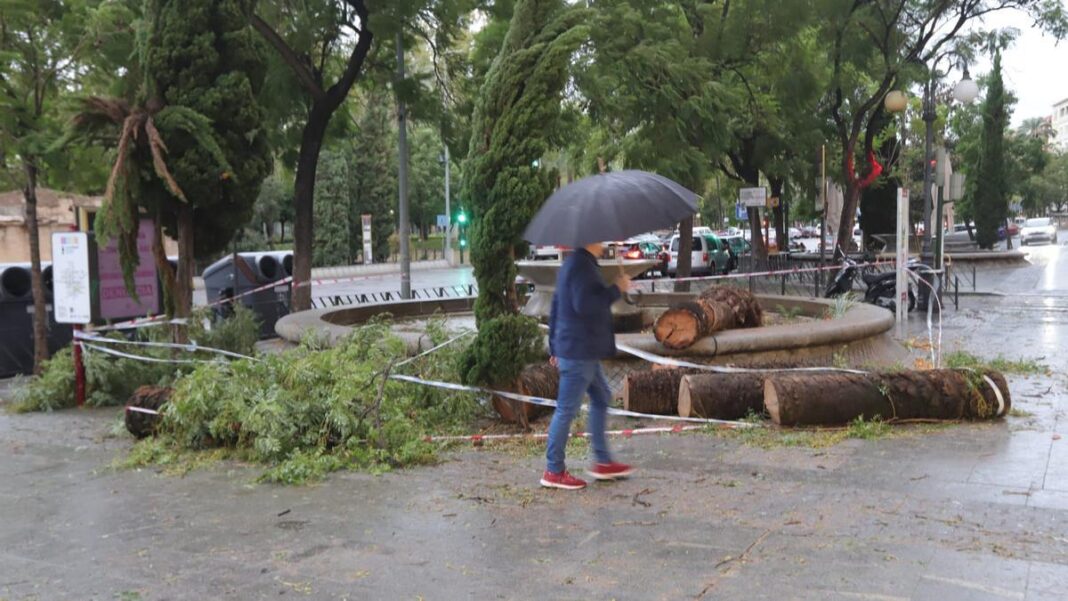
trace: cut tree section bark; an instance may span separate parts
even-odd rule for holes
[[[857,374],[838,372],[785,373],[768,374],[764,387],[764,405],[772,420],[779,425],[828,425],[845,424],[859,417],[869,420],[878,416],[884,419],[989,419],[1003,417],[1012,407],[1006,379],[998,372],[961,369],[940,369],[936,370]]]
[[[559,380],[559,373],[557,368],[547,363],[528,365],[522,370],[515,385],[515,390],[518,394],[555,400],[558,396]],[[551,413],[553,408],[494,396],[492,400],[492,405],[504,421],[519,424],[525,427],[531,422],[544,415]]]
[[[623,388],[623,406],[625,410],[648,414],[663,415],[676,415],[681,380],[685,375],[700,373],[698,369],[686,368],[672,368],[640,372],[632,372],[626,376]]]
[[[727,420],[736,420],[744,418],[751,413],[761,414],[764,408],[764,381],[767,373],[701,373],[684,376],[681,381],[678,394],[678,415],[684,417],[694,417]]]
[[[746,291],[727,287],[715,287],[704,291],[695,300],[674,305],[662,314],[657,320],[654,326],[654,337],[667,348],[678,350],[690,347],[700,339],[720,330],[733,328],[756,327],[762,325],[763,317],[759,304],[752,294]]]
[[[125,406],[158,411],[168,402],[173,392],[172,388],[143,385],[134,391]],[[127,409],[125,413],[125,424],[128,431],[139,439],[154,435],[158,430],[161,420],[161,416]]]

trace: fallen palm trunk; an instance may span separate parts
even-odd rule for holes
[[[685,375],[699,373],[697,369],[681,368],[671,368],[640,372],[632,372],[626,376],[623,388],[623,406],[625,410],[648,414],[663,415],[674,415],[677,411],[677,405],[681,380]]]
[[[714,373],[703,373],[683,376],[679,387],[677,407],[679,416],[731,420],[741,419],[752,413],[760,414],[763,410],[764,402],[764,381],[767,373],[753,372],[724,374]]]
[[[515,390],[518,394],[555,400],[558,396],[559,374],[557,368],[547,363],[529,365],[524,368],[517,379]],[[554,410],[550,407],[494,396],[491,404],[505,422],[517,423],[525,427],[531,422],[543,415],[550,413]]]
[[[859,417],[868,420],[878,417],[885,419],[989,419],[1003,417],[1012,407],[1006,379],[999,372],[958,369],[939,369],[935,370],[861,374],[838,372],[772,373],[767,376],[764,387],[764,405],[772,420],[779,425],[823,425],[844,424]]]
[[[762,324],[762,310],[753,295],[746,291],[725,287],[715,287],[705,291],[693,301],[678,304],[665,311],[657,320],[654,326],[654,337],[667,348],[679,350],[690,347],[700,339],[720,330],[735,328],[757,327]]]
[[[125,425],[128,431],[139,439],[154,435],[157,431],[162,418],[158,413],[162,406],[168,402],[173,392],[171,388],[143,385],[136,389],[132,394],[126,405],[125,418]],[[143,409],[156,413],[151,413],[134,410],[138,408]]]

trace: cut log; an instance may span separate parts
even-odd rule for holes
[[[673,368],[641,372],[632,372],[626,376],[623,388],[623,406],[625,410],[648,414],[663,415],[676,415],[679,395],[679,388],[681,380],[685,375],[700,373],[699,370],[688,368]]]
[[[765,373],[735,373],[725,374],[704,372],[683,377],[680,384],[678,398],[678,415],[684,417],[695,417],[728,420],[736,420],[744,418],[751,413],[759,414],[763,412],[764,404],[764,385]]]
[[[162,419],[158,414],[153,414],[132,410],[128,408],[139,408],[158,412],[169,400],[173,392],[172,388],[143,385],[136,389],[128,400],[125,415],[125,425],[128,431],[138,439],[142,439],[156,434]]]
[[[693,301],[676,304],[663,313],[654,324],[654,334],[658,342],[671,349],[682,349],[690,347],[700,339],[720,330],[745,327],[757,327],[762,325],[762,311],[759,304],[753,295],[747,291],[726,287],[716,287],[706,290]]]
[[[528,365],[522,370],[515,385],[515,391],[519,394],[556,400],[558,395],[559,375],[557,368],[547,363]],[[494,396],[491,401],[493,406],[504,422],[517,423],[525,427],[531,422],[542,416],[552,412],[553,408]]]
[[[654,324],[654,335],[656,340],[668,348],[678,350],[690,347],[698,340],[709,335],[718,330],[725,329],[734,323],[734,315],[726,304],[705,301],[699,298],[694,301],[676,304],[663,313]]]
[[[958,369],[862,374],[835,372],[788,373],[769,374],[765,382],[764,395],[765,408],[775,423],[782,425],[834,425],[847,423],[859,417],[869,420],[878,416],[884,419],[987,419],[1004,417],[1011,408],[1010,394],[1005,378],[999,372]]]

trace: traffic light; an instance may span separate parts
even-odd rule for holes
[[[457,216],[457,222],[463,227],[467,222],[467,216],[464,210],[460,210]]]

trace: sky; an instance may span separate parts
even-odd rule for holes
[[[1017,11],[1002,11],[985,17],[985,28],[998,28],[1013,27],[1019,30],[1020,35],[1013,44],[1003,55],[1002,62],[1004,79],[1007,87],[1018,99],[1012,118],[1014,126],[1029,118],[1050,116],[1053,104],[1068,97],[1068,78],[1064,78],[1061,73],[1062,66],[1068,63],[1068,39],[1059,43],[1039,30],[1032,28],[1030,20],[1025,13]],[[971,68],[973,78],[990,71],[991,65],[989,58],[984,57]]]

